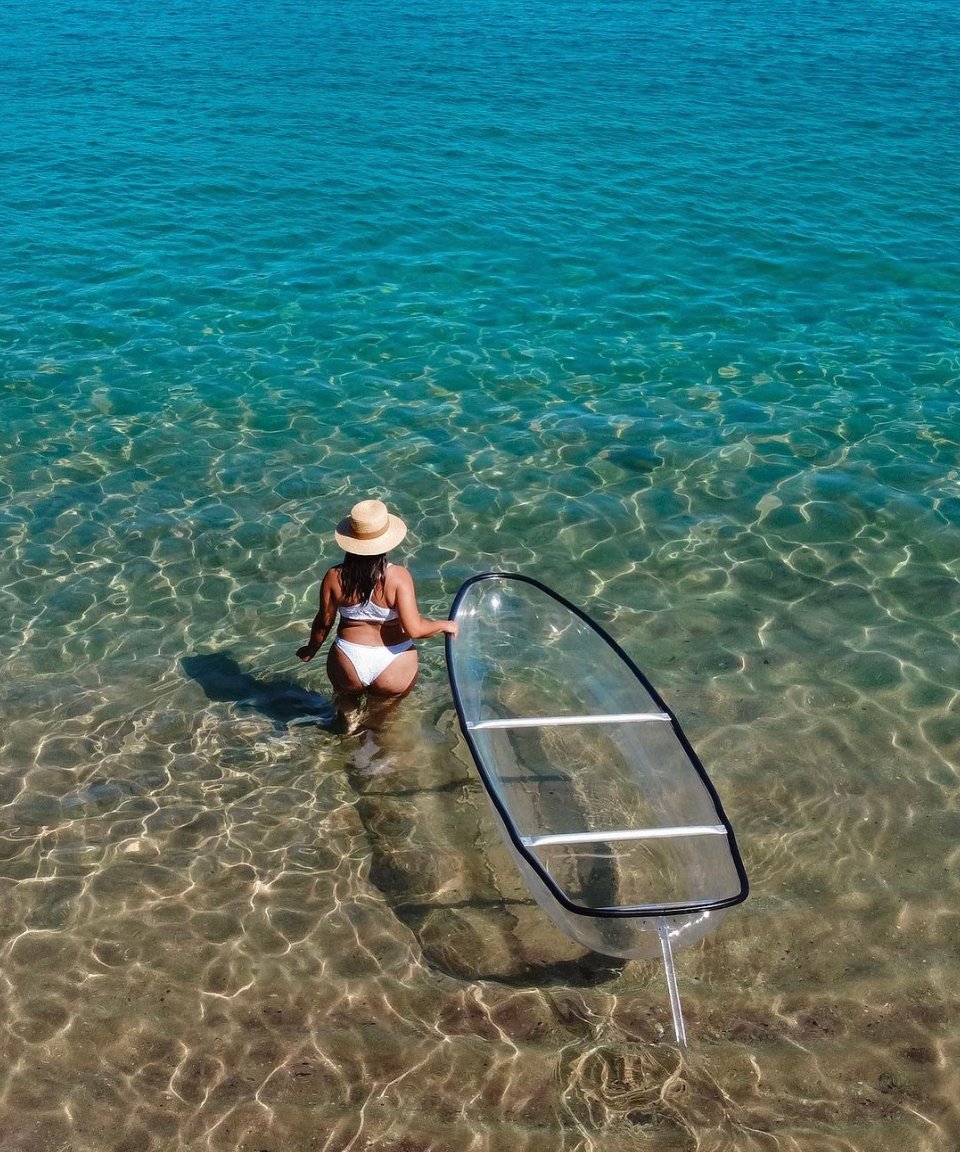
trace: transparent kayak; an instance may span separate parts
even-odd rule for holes
[[[532,895],[560,929],[591,951],[626,958],[663,956],[677,1041],[685,1043],[672,951],[697,941],[716,926],[724,910],[747,899],[748,883],[732,829],[713,785],[674,716],[648,680],[616,643],[585,613],[538,581],[519,575],[486,572],[462,584],[449,614],[459,625],[457,639],[447,637],[446,652],[451,689],[460,724],[493,808],[494,818]]]

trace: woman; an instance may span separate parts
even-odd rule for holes
[[[339,614],[338,632],[327,658],[326,672],[337,694],[355,695],[364,692],[381,696],[403,696],[412,688],[418,673],[418,656],[412,640],[444,633],[456,636],[458,626],[450,620],[430,620],[419,615],[413,579],[404,567],[386,562],[386,553],[402,541],[408,531],[403,521],[391,514],[381,500],[366,500],[355,504],[349,517],[339,523],[334,537],[345,553],[343,563],[328,570],[321,584],[319,609],[312,625],[309,643],[297,650],[298,657],[308,663],[320,649]]]

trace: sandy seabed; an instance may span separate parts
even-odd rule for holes
[[[882,710],[858,700],[827,715],[785,697],[782,715],[713,728],[709,714],[734,708],[719,692],[703,691],[688,727],[734,821],[754,891],[705,942],[677,957],[691,1047],[683,1054],[673,1045],[665,985],[659,964],[609,961],[585,954],[556,931],[523,889],[493,826],[435,666],[384,732],[333,736],[329,700],[280,675],[252,676],[233,657],[210,653],[170,678],[161,706],[130,715],[105,689],[49,675],[43,699],[22,700],[4,730],[4,760],[27,768],[4,778],[1,1145],[12,1152],[179,1149],[307,1150],[696,1149],[951,1149],[959,1138],[954,790],[948,771],[924,775],[929,749],[903,747]],[[874,770],[856,783],[838,770],[851,756]]]

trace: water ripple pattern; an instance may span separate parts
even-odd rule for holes
[[[0,981],[0,1146],[11,1152],[299,1151],[657,1152],[946,1152],[959,1146],[960,589],[960,22],[949,0],[846,0],[740,5],[711,0],[451,0],[72,2],[32,5],[0,0],[4,200],[0,215]],[[490,567],[536,574],[596,615],[664,691],[708,767],[737,831],[754,893],[704,945],[677,958],[693,1049],[682,1055],[670,1044],[665,988],[656,964],[604,962],[557,935],[523,889],[492,826],[450,707],[439,643],[421,644],[422,682],[384,731],[338,736],[322,669],[297,663],[337,518],[364,495],[385,496],[412,527],[402,550],[427,613],[444,614],[461,579]]]

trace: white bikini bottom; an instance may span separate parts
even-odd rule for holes
[[[380,645],[362,645],[347,641],[337,635],[334,643],[352,664],[359,680],[365,688],[379,677],[400,654],[413,648],[413,641],[409,639],[398,644],[386,646]]]

